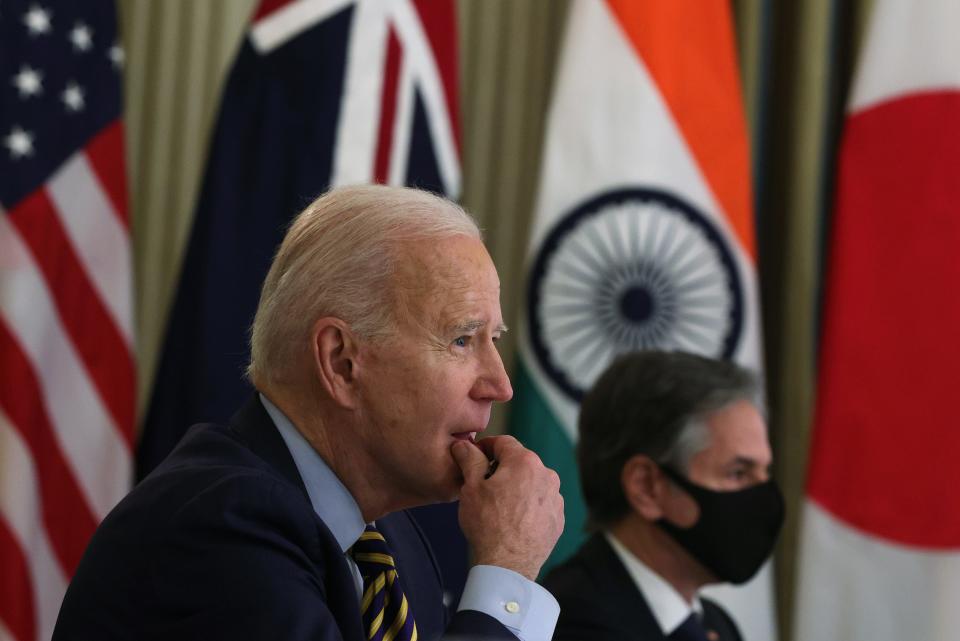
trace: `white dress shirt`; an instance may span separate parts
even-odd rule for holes
[[[458,609],[479,611],[495,618],[523,641],[550,641],[559,615],[559,605],[553,596],[545,589],[516,572],[496,566],[477,565],[470,568]],[[265,395],[259,394],[261,401],[283,438],[300,474],[315,512],[327,526],[342,549],[353,572],[359,601],[362,595],[362,578],[354,561],[346,552],[360,536],[366,526],[358,505],[341,481],[285,415]]]
[[[668,636],[688,618],[692,612],[702,616],[703,608],[698,596],[691,606],[676,589],[637,558],[610,532],[604,532],[605,536],[643,596],[664,635]]]

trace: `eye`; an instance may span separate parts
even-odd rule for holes
[[[748,470],[744,467],[736,467],[731,470],[728,474],[729,478],[736,481],[741,482],[748,480],[749,476]]]
[[[458,347],[466,347],[471,337],[466,335],[456,338],[453,342],[453,344]]]

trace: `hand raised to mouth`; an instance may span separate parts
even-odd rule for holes
[[[461,490],[459,516],[460,525],[473,550],[476,564],[493,565],[510,569],[534,581],[562,531],[564,522],[563,499],[559,492],[560,481],[556,473],[543,465],[539,457],[510,436],[498,436],[480,440],[473,444],[456,442],[452,447],[452,453],[464,476],[464,484]]]

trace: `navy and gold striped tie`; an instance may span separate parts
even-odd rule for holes
[[[402,589],[393,558],[390,553],[384,538],[373,525],[368,525],[364,532],[352,548],[352,555],[360,571],[364,588],[361,604],[362,619],[369,641],[416,641],[418,636],[414,618]]]

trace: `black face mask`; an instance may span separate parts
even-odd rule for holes
[[[693,498],[699,507],[699,519],[689,528],[682,528],[660,518],[657,522],[671,537],[720,580],[735,584],[745,583],[757,572],[772,552],[785,516],[784,500],[780,491],[772,480],[738,491],[714,491],[693,483],[674,470],[661,466],[662,470]]]

